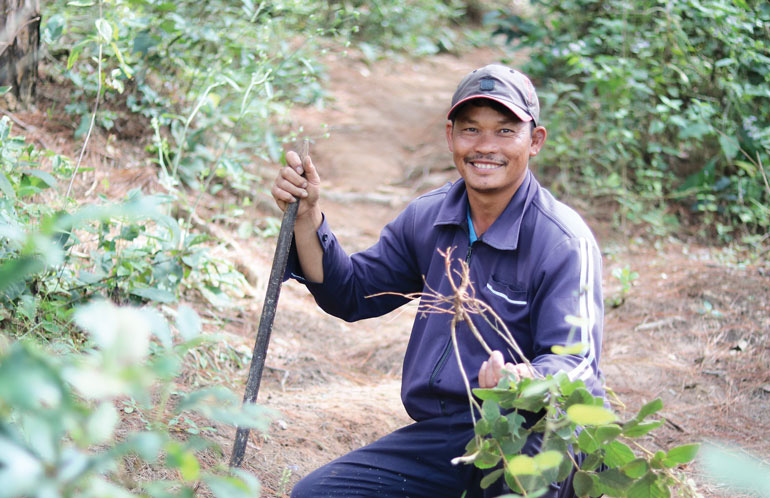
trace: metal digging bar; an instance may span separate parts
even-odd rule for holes
[[[290,249],[300,199],[297,199],[286,207],[282,221],[265,297],[245,390],[243,404],[255,403],[258,394],[266,356],[280,292]],[[243,461],[245,449],[251,429],[243,427],[238,427],[236,433],[229,465],[233,467],[240,467]],[[309,141],[304,139],[300,156],[303,164],[308,154],[309,148]]]

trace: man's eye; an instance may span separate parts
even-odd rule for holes
[[[473,127],[467,127],[463,129],[463,131],[471,133],[473,133],[477,131],[477,129]]]
[[[501,129],[500,132],[502,134],[513,134],[514,132],[514,130],[505,128],[507,129]]]

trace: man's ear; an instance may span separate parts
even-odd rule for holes
[[[454,153],[453,146],[453,139],[452,135],[454,123],[450,120],[447,120],[446,125],[446,138],[448,146],[450,152]]]
[[[532,132],[530,151],[529,155],[532,157],[536,156],[545,143],[547,136],[547,131],[545,127],[541,126],[536,126]]]

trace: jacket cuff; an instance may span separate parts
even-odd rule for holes
[[[292,237],[291,245],[286,267],[283,278],[284,282],[290,279],[294,279],[303,284],[310,284],[314,283],[306,279],[302,270],[299,260],[295,239]],[[317,230],[318,239],[324,253],[326,253],[328,246],[332,243],[333,235],[324,215],[322,212],[322,222]]]

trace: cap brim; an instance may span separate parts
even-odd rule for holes
[[[451,120],[454,113],[461,105],[471,100],[482,99],[492,100],[506,107],[518,117],[521,121],[526,122],[534,121],[534,118],[521,108],[503,100],[485,94],[473,95],[465,98],[457,102],[449,111],[446,119]]]

